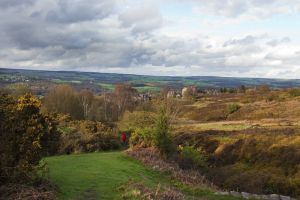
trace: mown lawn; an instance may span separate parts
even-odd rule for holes
[[[143,181],[146,185],[153,186],[158,183],[160,178],[159,174],[145,168],[140,164],[138,162],[126,157],[123,153],[117,152],[109,152],[107,153],[96,153],[73,155],[66,155],[46,158],[49,170],[49,177],[51,181],[58,186],[60,191],[59,196],[62,199],[119,199],[118,196],[120,196],[117,191],[117,187],[131,179],[135,181]]]
[[[49,173],[49,178],[51,182],[57,186],[59,191],[58,194],[59,199],[73,200],[73,199],[77,200],[116,199],[121,199],[121,195],[117,188],[122,185],[127,183],[130,180],[144,183],[146,186],[153,187],[157,186],[159,184],[166,185],[170,184],[170,180],[167,175],[163,175],[158,172],[143,167],[139,162],[127,157],[123,152],[108,152],[106,153],[96,153],[73,155],[69,155],[49,157],[44,160],[48,163]],[[213,192],[206,191],[202,192],[199,196],[205,196],[205,199],[227,200],[234,199],[230,197],[212,195]],[[182,188],[184,193],[190,196],[190,192]]]

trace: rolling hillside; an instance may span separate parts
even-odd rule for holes
[[[40,83],[49,84],[56,84],[65,83],[74,85],[75,87],[84,88],[92,88],[98,92],[104,90],[112,90],[115,83],[129,83],[141,92],[152,91],[159,91],[162,87],[182,88],[183,86],[194,85],[200,88],[209,88],[232,87],[238,87],[242,85],[251,86],[256,86],[266,84],[274,88],[300,87],[300,79],[274,79],[252,78],[241,78],[223,77],[201,76],[186,77],[172,76],[149,76],[143,75],[121,74],[87,72],[63,71],[43,71],[33,70],[11,69],[0,69],[0,86],[24,82],[30,84],[34,84],[38,86],[43,85]]]

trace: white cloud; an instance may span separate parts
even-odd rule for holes
[[[132,7],[127,9],[119,15],[119,19],[125,27],[131,27],[133,30],[133,32],[145,32],[157,29],[161,27],[163,22],[163,20],[159,10],[159,8],[156,4],[147,3],[147,4],[140,6],[136,7]]]
[[[71,70],[132,73],[159,75],[207,75],[236,76],[295,77],[300,74],[300,46],[293,43],[293,39],[289,35],[275,36],[269,33],[251,32],[230,36],[220,33],[210,34],[204,30],[192,31],[185,29],[184,23],[189,23],[189,17],[184,18],[183,22],[171,21],[167,22],[160,9],[158,0],[154,3],[150,1],[145,5],[140,4],[134,5],[132,0],[130,6],[121,8],[117,1],[105,0],[77,1],[49,0],[42,1],[24,0],[22,4],[18,4],[13,1],[4,1],[0,3],[0,67],[14,68],[51,69],[58,69]],[[206,1],[195,1],[201,8],[213,15],[219,15],[230,18],[248,15],[263,17],[292,10],[290,4],[285,4],[280,1],[262,0],[264,1],[252,0],[243,1],[233,0],[220,1],[216,0]],[[267,6],[271,6],[271,10],[263,9]],[[298,5],[299,1],[295,0],[293,5]],[[275,5],[284,5],[275,9]],[[260,15],[259,12],[269,12]],[[177,18],[183,19],[183,15]]]
[[[213,15],[222,16],[230,18],[234,18],[243,16],[247,16],[253,18],[267,18],[273,16],[273,15],[284,14],[299,12],[300,4],[300,0],[240,0],[208,0],[210,1],[204,0],[189,0],[196,4],[196,10],[200,12],[204,12]]]

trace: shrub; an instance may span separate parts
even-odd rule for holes
[[[93,152],[110,150],[119,149],[120,147],[120,142],[119,138],[116,134],[112,133],[103,133],[87,134],[83,134],[79,132],[74,132],[76,133],[68,134],[63,134],[62,136],[61,143],[59,151],[62,154],[80,153],[87,152]]]
[[[276,95],[268,95],[266,98],[267,103],[268,102],[271,102],[278,99],[280,97]]]
[[[181,144],[178,148],[179,152],[179,163],[180,167],[185,168],[194,168],[192,167],[202,168],[206,166],[207,157],[205,154],[205,153],[201,148],[197,149],[196,150],[195,146],[181,146]]]
[[[172,140],[169,132],[170,126],[170,118],[167,114],[167,111],[165,107],[161,107],[160,112],[156,120],[155,129],[155,133],[154,142],[155,146],[159,149],[162,154],[169,155],[171,154],[175,151],[175,147]]]
[[[139,132],[133,132],[130,137],[129,140],[129,145],[132,147],[139,145],[143,143],[143,139],[141,135],[140,136]]]
[[[154,144],[154,132],[153,128],[145,127],[146,128],[141,128],[137,129],[132,133],[130,138],[129,141],[130,146],[143,145],[147,147],[153,146]]]
[[[78,121],[79,125],[79,130],[83,133],[96,133],[98,129],[97,126],[98,124],[96,122],[85,120],[81,121]]]
[[[125,112],[122,118],[118,124],[118,128],[122,131],[126,131],[133,132],[138,129],[143,129],[144,127],[148,127],[150,128],[154,126],[155,122],[155,114],[151,112],[143,111],[136,111],[132,112],[126,111],[128,112]]]
[[[268,85],[261,85],[258,87],[258,91],[261,93],[266,93],[270,92],[271,89],[270,88]]]
[[[289,94],[291,97],[295,97],[300,96],[300,89],[298,88],[293,88],[289,90]]]
[[[277,91],[277,93],[273,92],[271,93],[270,94],[266,96],[266,102],[279,101],[277,102],[281,101],[284,101],[285,99],[285,98],[279,95]]]
[[[52,116],[40,113],[41,102],[33,96],[29,94],[20,97],[17,101],[11,97],[5,94],[0,94],[0,162],[0,182],[2,178],[2,181],[15,179],[22,180],[35,174],[35,170],[43,156],[55,153],[58,147],[59,133],[57,129],[57,124],[55,120]]]
[[[242,107],[240,105],[233,103],[235,104],[229,104],[228,106],[228,110],[229,114],[235,113],[237,111]]]
[[[119,149],[121,145],[119,136],[117,132],[112,128],[106,125],[99,122],[85,121],[71,121],[70,123],[66,123],[61,129],[64,130],[68,130],[62,133],[61,138],[60,144],[59,153],[64,154],[78,153],[85,152],[94,152],[99,151]]]

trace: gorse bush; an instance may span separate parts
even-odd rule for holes
[[[61,136],[59,151],[60,154],[66,154],[88,152],[94,152],[99,151],[119,149],[121,145],[119,136],[117,132],[112,128],[102,123],[84,120],[82,121],[73,121],[61,123],[65,125],[59,128],[66,131],[64,131]]]
[[[146,128],[141,128],[135,129],[135,130],[131,135],[130,140],[129,138],[129,143],[131,147],[139,145],[147,147],[150,147],[154,145],[155,133],[153,128],[145,127]]]
[[[119,131],[126,132],[132,133],[131,134],[129,141],[129,145],[132,147],[138,145],[150,146],[153,145],[154,141],[154,131],[153,131],[155,123],[155,114],[151,112],[145,111],[134,111],[132,112],[126,111],[118,124]]]
[[[109,150],[119,149],[120,147],[120,142],[119,137],[115,134],[111,132],[98,132],[93,134],[89,133],[90,134],[85,134],[78,132],[66,135],[64,133],[61,137],[61,144],[59,149],[59,153],[64,154],[78,153],[95,152]]]
[[[125,112],[122,118],[118,124],[118,128],[122,131],[134,132],[138,129],[142,129],[145,127],[149,128],[153,128],[155,124],[155,115],[153,112],[143,111],[136,111],[132,112],[126,111],[128,112]]]
[[[57,124],[55,120],[52,116],[43,114],[40,113],[41,102],[33,96],[29,94],[22,96],[17,100],[6,94],[0,94],[0,170],[0,181],[17,180],[25,180],[32,175],[35,175],[35,169],[39,164],[42,157],[46,155],[51,155],[57,152],[58,142],[60,133],[57,129]]]

